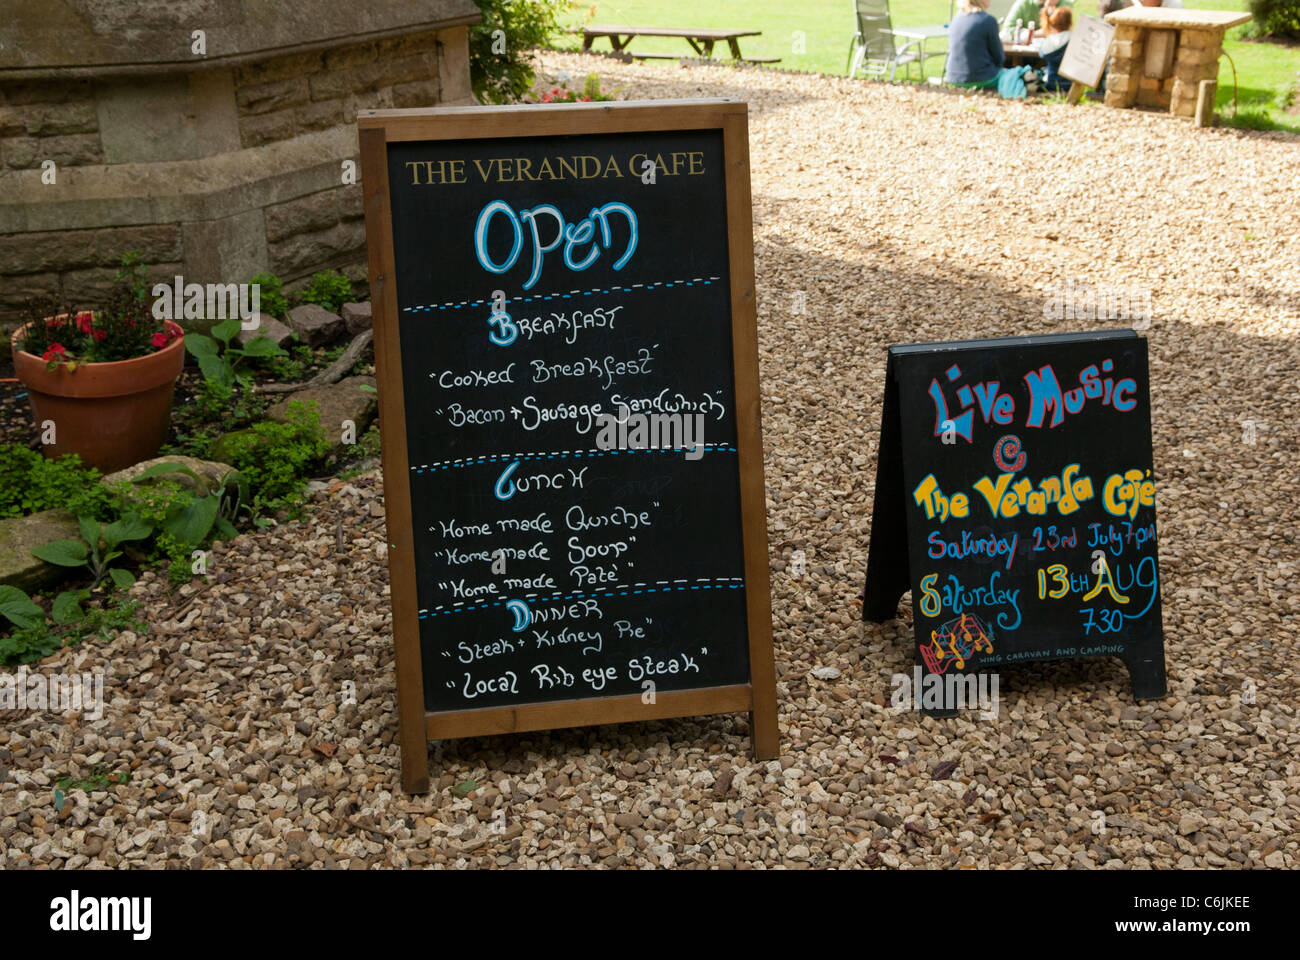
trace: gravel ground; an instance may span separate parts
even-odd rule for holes
[[[46,671],[108,671],[104,718],[8,713],[0,731],[0,866],[483,866],[898,867],[1251,868],[1300,866],[1300,730],[1296,719],[1298,581],[1294,374],[1300,367],[1300,141],[1287,135],[1196,129],[1164,117],[1086,105],[1071,109],[755,70],[647,65],[553,53],[545,70],[597,71],[626,98],[732,95],[749,101],[782,760],[756,765],[749,757],[744,717],[707,718],[443,743],[432,750],[436,789],[425,798],[400,793],[380,480],[369,475],[319,491],[308,519],[217,547],[208,583],[172,594],[152,575],[135,588],[153,632],[66,651],[41,665]],[[1123,665],[1110,660],[1027,666],[1003,672],[999,718],[938,721],[888,708],[890,674],[910,668],[909,620],[863,625],[860,611],[886,345],[896,342],[1105,327],[1109,321],[1044,320],[1042,285],[1065,281],[1150,290],[1152,382],[1170,696],[1135,705]],[[132,772],[132,782],[54,805],[54,780],[95,766]],[[785,570],[793,549],[809,556],[801,579]],[[339,705],[344,680],[356,682],[356,705]],[[462,798],[451,788],[472,778],[481,788]]]

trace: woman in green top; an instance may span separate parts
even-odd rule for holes
[[[1044,6],[1054,9],[1058,6],[1073,7],[1073,0],[1047,0],[1043,3],[1038,0],[1017,0],[1001,23],[1002,28],[1014,27],[1017,21],[1022,21],[1025,26],[1032,25],[1038,27],[1041,23],[1041,16]]]

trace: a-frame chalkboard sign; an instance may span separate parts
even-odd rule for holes
[[[777,734],[759,400],[746,105],[726,100],[383,111],[358,116],[380,407],[404,788],[428,789],[427,740],[706,714],[749,712],[754,755],[775,757]]]
[[[932,675],[996,672],[1003,666],[1043,660],[1115,655],[1126,662],[1136,699],[1160,698],[1166,691],[1156,530],[1146,341],[1131,330],[894,346],[889,350],[863,616],[877,622],[896,617],[899,597],[911,588],[916,660],[924,683],[938,691],[953,691]],[[950,716],[954,705],[946,701],[928,712]]]

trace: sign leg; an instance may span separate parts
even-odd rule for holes
[[[412,795],[428,793],[430,788],[430,779],[428,766],[427,743],[421,738],[420,742],[413,744],[403,743],[401,747],[402,763],[402,785],[405,792]]]
[[[1154,658],[1124,658],[1129,671],[1135,700],[1161,699],[1167,695],[1166,674],[1163,651]]]
[[[768,702],[757,702],[750,714],[752,752],[756,760],[771,760],[779,757],[779,733],[777,721],[774,691],[772,696],[759,698]]]

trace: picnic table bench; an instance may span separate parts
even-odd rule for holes
[[[714,44],[726,41],[733,60],[755,63],[779,62],[780,58],[744,58],[739,47],[739,37],[762,35],[760,30],[712,28],[667,28],[593,24],[581,27],[583,38],[582,51],[590,51],[595,40],[601,38],[607,38],[615,52],[623,52],[636,36],[651,37],[678,37],[686,39],[697,55],[707,59],[712,58]],[[634,54],[627,50],[629,55],[641,59],[678,59],[669,54]]]

